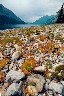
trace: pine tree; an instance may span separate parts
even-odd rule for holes
[[[61,8],[57,13],[57,19],[56,23],[64,23],[64,2]]]

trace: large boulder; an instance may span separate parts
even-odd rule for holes
[[[54,90],[54,91],[59,93],[62,94],[62,90],[63,88],[62,84],[56,83],[52,81],[51,83],[50,81],[49,88],[50,90]]]
[[[43,88],[45,81],[44,77],[40,76],[42,75],[37,74],[33,74],[29,76],[28,75],[27,81],[29,85],[35,86],[38,92],[41,92]]]
[[[21,94],[21,83],[17,84],[19,83],[12,83],[8,88],[6,92],[5,96],[13,96],[13,95],[17,96],[17,94]]]
[[[25,76],[23,72],[19,71],[17,71],[11,70],[7,73],[6,78],[7,83],[9,80],[14,81],[12,80],[18,81],[24,78]]]

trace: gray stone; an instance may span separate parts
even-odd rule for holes
[[[48,96],[53,96],[53,92],[52,91],[48,91],[48,95],[47,93]]]
[[[44,88],[45,86],[45,90],[48,90],[50,81],[49,79],[46,79],[46,82]]]
[[[52,81],[49,85],[49,89],[54,90],[54,91],[59,93],[62,94],[62,90],[63,88],[62,84],[56,83]]]
[[[40,71],[41,72],[45,71],[45,67],[46,68],[43,64],[43,66],[34,67],[36,68],[33,70],[37,71]]]
[[[8,88],[6,92],[5,96],[9,96],[19,94],[21,94],[21,90],[20,92],[21,88],[21,82],[20,84],[16,83],[12,83]]]
[[[12,56],[12,60],[15,60],[21,57],[21,52],[19,51],[15,51],[17,52],[14,52]]]
[[[64,96],[64,87],[62,90],[62,96]]]
[[[17,71],[11,70],[7,73],[6,78],[7,83],[11,78],[11,81],[16,80],[14,81],[19,81],[21,79],[25,77],[24,73],[20,71]]]
[[[0,53],[0,60],[4,59],[3,58],[3,56],[1,52]]]
[[[64,81],[61,81],[61,83],[64,87]]]

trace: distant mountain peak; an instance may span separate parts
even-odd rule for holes
[[[18,17],[10,10],[5,7],[1,4],[0,5],[0,25],[3,24],[25,24],[25,22],[23,21]]]
[[[4,5],[0,4],[0,7]]]
[[[56,15],[52,15],[50,16],[46,15],[40,18],[34,22],[32,23],[35,24],[52,24],[56,22]]]
[[[0,6],[0,8],[3,8],[4,7],[1,3]]]

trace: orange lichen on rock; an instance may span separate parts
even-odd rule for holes
[[[4,67],[7,63],[7,59],[4,59],[0,60],[0,67]]]
[[[0,82],[3,82],[5,78],[5,73],[2,71],[0,71]]]
[[[46,36],[42,35],[39,36],[39,37],[41,41],[42,41],[46,40]]]
[[[45,72],[43,73],[45,73],[45,77],[49,78],[51,75],[51,71],[50,73],[49,69],[46,68]]]
[[[64,44],[61,44],[63,45],[59,48],[62,50],[64,50]]]
[[[56,55],[59,55],[60,51],[59,53],[59,50],[56,50]]]
[[[54,48],[59,48],[59,47],[58,43],[55,43]]]
[[[43,54],[46,54],[48,49],[44,48],[42,50]]]
[[[26,74],[28,74],[33,70],[36,65],[36,60],[32,57],[31,57],[25,61],[21,67],[22,71]]]
[[[31,56],[31,53],[30,52],[26,52],[28,53],[23,54],[25,53],[21,54],[24,56],[22,57],[26,57]]]
[[[53,42],[49,41],[47,42],[45,47],[48,49],[51,49],[52,45]]]

